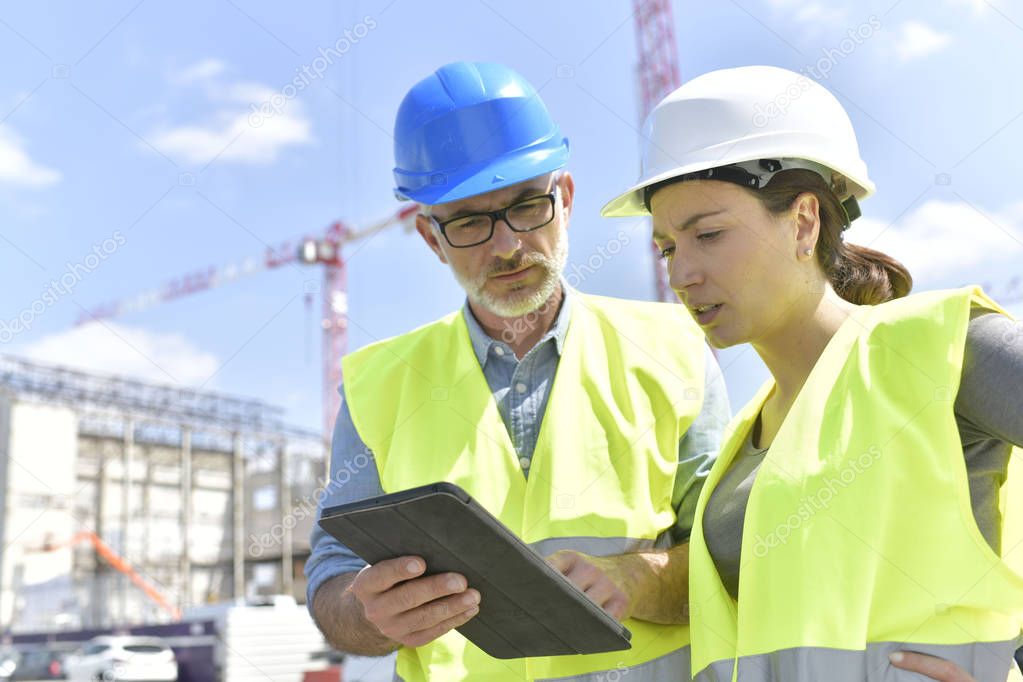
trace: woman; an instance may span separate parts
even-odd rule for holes
[[[1023,501],[1023,476],[1008,476],[1013,446],[1023,445],[1023,417],[1018,390],[1023,384],[1023,329],[977,288],[908,295],[913,280],[903,266],[883,253],[844,242],[842,233],[859,214],[857,202],[874,191],[845,110],[825,88],[795,73],[771,67],[743,67],[701,75],[664,99],[649,117],[641,181],[604,207],[604,216],[652,214],[655,240],[667,264],[671,285],[716,348],[750,342],[773,376],[725,431],[730,435],[702,491],[691,541],[690,588],[693,675],[697,681],[881,681],[921,679],[896,668],[911,665],[942,680],[1005,680],[1012,670],[1023,618],[1023,538],[1004,505]],[[936,673],[935,658],[895,655],[903,649],[952,662]]]

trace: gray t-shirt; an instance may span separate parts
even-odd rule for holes
[[[1019,395],[1023,385],[1023,323],[985,310],[976,310],[968,328],[961,384],[956,397],[954,410],[966,461],[973,514],[983,535],[995,552],[1000,552],[1001,515],[999,508],[999,490],[1005,479],[1013,445],[1023,445],[1023,398]],[[703,526],[705,541],[726,589],[737,600],[745,512],[756,475],[768,450],[755,448],[750,432],[731,465],[711,495],[704,513]]]

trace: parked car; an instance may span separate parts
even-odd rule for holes
[[[0,649],[0,682],[8,682],[11,678],[20,660],[20,653],[16,650],[12,648]]]
[[[68,644],[53,644],[49,645],[27,646],[19,651],[18,659],[9,678],[12,682],[26,680],[61,680],[66,678],[63,662],[65,657],[73,650],[74,645]]]
[[[173,652],[160,638],[129,636],[100,636],[88,641],[77,654],[66,658],[65,665],[68,680],[72,682],[117,681],[144,680],[154,682],[176,682],[178,675],[178,666]]]

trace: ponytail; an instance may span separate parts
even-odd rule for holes
[[[873,249],[845,242],[841,234],[849,225],[849,219],[843,206],[821,176],[809,170],[792,169],[778,173],[765,187],[753,191],[770,213],[779,214],[789,210],[798,195],[809,191],[818,198],[821,225],[815,252],[819,263],[832,286],[838,295],[850,303],[871,305],[906,296],[912,288],[912,278],[906,267],[890,256]]]
[[[912,288],[912,278],[909,272],[901,263],[884,253],[859,245],[841,242],[834,268],[825,271],[835,291],[845,300],[860,305],[871,305],[906,296]]]

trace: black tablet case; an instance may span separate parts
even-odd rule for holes
[[[584,594],[459,487],[448,483],[440,483],[325,509],[319,522],[322,528],[370,564],[404,555],[416,555],[425,558],[428,575],[451,571],[465,575],[469,585],[481,593],[480,612],[457,630],[490,656],[502,659],[541,656],[596,653],[628,649],[631,633]]]

